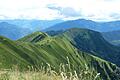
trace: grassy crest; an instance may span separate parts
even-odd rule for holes
[[[119,80],[117,74],[115,72],[117,70],[117,66],[111,63],[104,60],[79,50],[76,47],[73,46],[70,41],[67,39],[66,38],[61,38],[61,37],[51,37],[44,33],[38,32],[31,34],[17,41],[12,41],[8,39],[3,37],[0,37],[0,61],[2,62],[0,63],[0,67],[2,69],[11,69],[12,67],[17,66],[18,67],[18,70],[22,71],[22,73],[18,71],[17,70],[18,74],[24,75],[24,73],[27,75],[28,74],[26,71],[28,71],[29,70],[29,67],[28,66],[33,67],[33,69],[30,71],[35,70],[35,71],[33,71],[33,74],[35,73],[35,75],[37,75],[36,69],[38,71],[38,75],[42,74],[42,72],[46,73],[41,76],[47,75],[47,72],[49,68],[51,70],[55,71],[57,73],[58,77],[63,78],[66,76],[69,78],[71,77],[71,74],[73,78],[75,75],[79,75],[78,78],[80,79],[81,77],[83,77],[83,78],[90,78],[92,76],[92,79],[91,80],[94,80],[93,78],[95,78],[97,74],[101,74],[99,75],[99,78],[95,79],[95,80]],[[41,67],[45,69],[42,72],[39,72],[39,70],[41,70]],[[13,70],[13,72],[12,73],[17,72]],[[79,75],[79,74],[83,74],[82,76]],[[85,72],[89,74],[84,74]],[[83,80],[88,80],[88,79],[83,79]],[[8,74],[10,76],[11,74]],[[87,70],[88,72],[86,72]],[[49,77],[49,75],[47,77]],[[8,72],[9,73],[9,71]]]
[[[70,43],[71,41],[71,44],[80,50],[84,51],[93,55],[97,56],[106,60],[114,63],[118,65],[119,67],[120,65],[120,56],[119,58],[120,54],[120,48],[116,46],[112,45],[105,40],[100,33],[92,30],[86,29],[72,28],[73,29],[69,29],[64,32],[59,34],[60,35],[56,35],[56,37],[63,38],[63,39],[66,38]]]

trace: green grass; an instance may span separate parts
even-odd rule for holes
[[[45,38],[45,37],[49,37],[48,36],[46,33],[38,32],[34,32],[34,33],[20,39],[18,41],[31,42],[36,42],[41,40]]]
[[[54,73],[47,73],[43,71],[39,70],[41,71],[34,71],[36,70],[32,71],[26,71],[22,72],[18,70],[11,70],[7,71],[3,70],[5,71],[0,71],[0,80],[62,80],[61,76],[58,75]]]
[[[23,71],[23,70],[26,71],[22,73],[18,71],[21,75],[30,74],[25,72],[30,69],[28,67],[28,66],[32,66],[34,69],[39,70],[42,65],[45,68],[45,72],[46,72],[49,63],[51,70],[52,70],[56,72],[58,77],[61,77],[60,73],[62,72],[69,76],[70,75],[74,76],[75,72],[78,75],[87,70],[88,70],[89,74],[92,74],[94,78],[99,72],[101,74],[99,79],[110,80],[115,78],[117,80],[117,75],[113,73],[116,70],[117,66],[111,63],[94,56],[79,50],[71,44],[71,43],[68,39],[59,37],[51,37],[43,33],[40,32],[39,34],[38,32],[29,35],[17,41],[12,41],[6,38],[2,37],[0,37],[0,60],[1,64],[0,65],[1,70],[4,69],[10,69],[14,66],[18,66],[18,70]],[[41,36],[46,35],[44,38],[40,38],[40,40],[39,41],[38,35]],[[32,73],[36,75],[36,72],[33,71],[29,73],[33,74]],[[41,74],[44,70],[42,72],[38,72],[38,74]],[[10,75],[12,74],[10,70],[10,74],[7,75]],[[16,71],[13,71],[13,73],[16,73]],[[87,77],[86,75],[84,78],[88,78]],[[61,67],[62,65],[62,69]],[[92,72],[93,70],[93,74]],[[30,75],[29,77],[31,77]],[[31,36],[32,35],[34,36]],[[9,74],[9,71],[8,72]],[[70,73],[72,74],[69,74]],[[89,79],[86,79],[87,80]]]
[[[84,51],[91,54],[99,57],[106,60],[116,64],[119,66],[120,66],[120,60],[119,55],[120,57],[120,48],[116,46],[112,45],[105,40],[99,32],[94,31],[87,29],[71,28],[73,29],[69,29],[65,31],[64,32],[57,35],[55,37],[62,39],[67,39],[67,41],[72,42],[70,43],[78,49],[82,51]]]
[[[65,65],[60,66],[59,70],[60,72],[58,73],[51,68],[49,64],[47,67],[47,68],[46,70],[44,66],[42,66],[38,69],[34,69],[33,67],[29,67],[29,70],[21,71],[20,72],[18,68],[17,70],[17,66],[15,66],[11,69],[7,70],[2,69],[4,70],[0,70],[0,80],[101,80],[100,75],[102,74],[98,73],[95,73],[95,71],[91,69],[88,69],[87,66],[85,70],[83,70],[79,71],[79,73],[78,75],[76,71],[73,72],[75,73],[69,72],[65,72],[66,70],[65,66],[64,68]]]

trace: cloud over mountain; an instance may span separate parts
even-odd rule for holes
[[[0,19],[6,18],[14,19],[18,18],[33,19],[42,19],[46,20],[51,19],[66,19],[66,18],[70,19],[79,18],[83,18],[102,21],[115,20],[119,20],[120,18],[120,8],[119,10],[120,4],[120,0],[0,0],[0,15],[6,16],[6,17],[0,17]]]

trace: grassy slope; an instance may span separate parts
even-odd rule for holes
[[[119,50],[120,48],[112,45],[105,40],[101,35],[99,32],[91,31],[93,30],[83,29],[74,28],[72,29],[66,30],[65,32],[56,36],[57,37],[65,38],[69,41],[76,47],[80,50],[93,54],[107,60],[112,62],[118,65],[120,65],[119,60],[120,62],[120,58],[119,56],[120,50]]]
[[[18,67],[23,68],[23,67],[32,66],[36,68],[40,68],[41,65],[46,66],[49,64],[55,71],[59,72],[60,66],[60,65],[64,64],[65,68],[66,68],[66,72],[73,72],[73,70],[76,70],[78,74],[81,70],[87,69],[86,68],[95,70],[94,74],[95,73],[101,73],[101,77],[106,80],[110,80],[110,79],[114,80],[115,76],[114,71],[116,69],[116,65],[115,65],[111,63],[96,57],[78,50],[73,46],[71,44],[66,38],[57,37],[53,37],[53,38],[46,35],[44,38],[43,38],[39,37],[45,35],[44,34],[37,32],[32,34],[31,35],[35,35],[30,37],[30,35],[29,35],[15,42],[12,41],[6,38],[2,37],[0,37],[0,59],[1,63],[0,68],[9,68],[13,66],[14,65],[18,65]],[[38,39],[38,35],[40,40],[35,40]],[[117,80],[117,78],[115,79]]]

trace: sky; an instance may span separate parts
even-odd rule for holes
[[[105,21],[120,20],[120,0],[0,0],[0,19],[34,19],[47,20],[60,19],[64,20],[79,19],[81,18],[88,19],[96,21]]]

